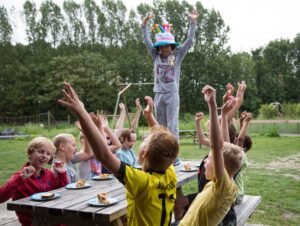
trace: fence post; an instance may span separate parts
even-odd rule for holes
[[[68,127],[70,127],[70,115],[68,113],[68,119],[67,117],[68,123]]]
[[[47,114],[48,128],[48,132],[50,132],[50,129],[51,117],[50,111],[48,111]]]

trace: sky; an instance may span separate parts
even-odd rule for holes
[[[228,44],[231,48],[233,52],[250,51],[253,49],[266,46],[271,41],[277,39],[289,39],[293,40],[297,33],[300,33],[300,12],[300,0],[215,0],[202,0],[201,2],[205,8],[210,9],[214,8],[215,10],[219,11],[226,25],[230,27],[230,31],[228,35],[229,39]],[[25,36],[25,27],[22,17],[20,16],[22,7],[25,0],[0,0],[0,5],[5,6],[13,17],[11,21],[13,23],[14,33],[12,41],[26,43]],[[153,0],[123,0],[127,8],[135,9],[138,4],[143,3],[147,3],[151,4]],[[58,4],[62,5],[63,0],[52,0]],[[34,0],[38,6],[43,0]],[[194,4],[197,0],[187,0],[189,3]],[[74,0],[77,2],[81,2],[84,0]],[[15,7],[13,11],[10,11],[11,7]]]

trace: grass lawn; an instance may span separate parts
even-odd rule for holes
[[[246,194],[262,196],[262,201],[257,210],[250,219],[250,223],[269,225],[300,225],[300,137],[273,137],[253,136],[253,147],[248,156],[251,164],[244,174],[245,186]],[[16,170],[18,170],[27,159],[26,154],[26,149],[28,140],[0,140],[0,185],[4,184]],[[181,139],[181,143],[180,158],[191,159],[202,159],[207,153],[209,149],[201,147],[201,150],[197,144],[193,144],[192,139]],[[195,181],[185,185],[183,189],[186,194],[197,191],[197,182]],[[63,130],[56,130],[50,132],[46,131],[43,135],[52,137],[57,133]],[[63,132],[71,132],[76,135],[73,129],[68,129]],[[135,149],[137,151],[140,140],[135,143]]]

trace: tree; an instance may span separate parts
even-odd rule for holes
[[[38,40],[39,36],[39,26],[37,21],[37,14],[38,14],[35,3],[30,1],[31,0],[26,0],[26,1],[23,6],[24,14],[25,15],[26,29],[27,38],[30,44],[31,43],[35,41]]]
[[[6,43],[10,43],[11,39],[11,36],[13,31],[11,26],[9,22],[7,11],[2,5],[0,8],[0,44],[2,45]]]

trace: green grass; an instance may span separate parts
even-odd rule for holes
[[[254,223],[268,225],[299,225],[300,219],[300,137],[266,137],[257,135],[253,137],[253,149],[247,154],[251,164],[244,173],[244,177],[246,194],[262,196],[262,202],[250,219],[250,223]],[[26,149],[29,139],[20,139],[18,140],[0,140],[0,185],[3,185],[11,176],[14,172],[18,170],[27,159],[26,153]],[[180,153],[178,157],[188,159],[201,159],[208,153],[208,149],[203,147],[200,149],[198,144],[193,144],[192,138],[180,140]],[[36,128],[36,134],[40,134],[53,138],[57,133],[64,132],[70,132],[76,135],[78,133],[74,127],[65,129],[57,128],[50,131],[44,128]],[[182,187],[185,194],[193,193],[197,191],[197,181],[195,180]],[[277,166],[273,162],[278,162],[286,163],[288,157],[294,157],[294,160],[290,161],[290,165]],[[141,141],[138,140],[133,149],[137,150]],[[140,128],[140,132],[147,130],[144,128]],[[272,165],[273,169],[266,168]]]

